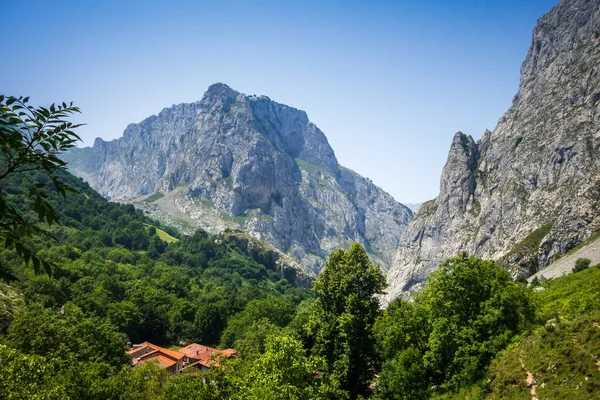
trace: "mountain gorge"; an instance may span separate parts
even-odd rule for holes
[[[520,87],[511,107],[499,121],[493,132],[486,131],[479,141],[459,132],[454,137],[440,181],[440,191],[437,198],[423,204],[401,238],[399,248],[388,276],[388,300],[421,287],[427,274],[435,270],[442,261],[463,251],[482,257],[498,260],[506,265],[514,278],[535,272],[600,229],[600,84],[600,2],[585,0],[564,0],[539,20],[534,29],[532,43],[521,69]]]
[[[71,122],[80,109],[67,103],[33,106],[27,97],[0,96],[0,399],[274,400],[279,399],[350,400],[555,399],[589,400],[600,395],[600,0],[561,0],[534,27],[532,44],[522,66],[519,91],[493,131],[485,131],[479,140],[459,131],[452,136],[437,198],[418,204],[400,204],[370,180],[340,165],[327,139],[304,112],[262,96],[245,95],[220,82],[209,87],[199,102],[175,105],[126,128],[122,137],[108,142],[98,137],[92,147],[74,148],[80,125]],[[169,16],[170,8],[161,4],[159,18]],[[129,30],[146,38],[147,17],[142,30]],[[298,8],[279,10],[297,17]],[[433,3],[423,7],[433,18]],[[228,6],[229,21],[239,21]],[[391,171],[401,177],[416,171]],[[101,14],[92,6],[90,18]],[[348,11],[343,4],[336,16]]]
[[[305,112],[275,102],[265,96],[246,96],[220,83],[211,86],[199,102],[172,106],[138,124],[129,125],[121,138],[108,142],[98,138],[91,148],[73,149],[64,157],[73,173],[87,180],[98,192],[114,201],[132,202],[153,216],[166,221],[184,232],[192,232],[197,226],[215,234],[228,228],[244,230],[284,252],[301,263],[308,271],[319,272],[328,253],[338,248],[347,248],[354,240],[364,245],[372,258],[386,268],[390,265],[399,243],[401,233],[414,214],[367,179],[340,165],[324,134],[309,120]]]

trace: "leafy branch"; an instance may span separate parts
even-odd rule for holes
[[[66,120],[81,111],[70,103],[52,104],[49,108],[29,106],[29,97],[9,97],[0,95],[0,183],[10,175],[19,174],[32,184],[28,195],[35,198],[34,209],[38,217],[38,222],[47,224],[60,223],[58,214],[48,200],[48,190],[53,190],[65,197],[67,192],[78,193],[78,191],[60,179],[56,172],[66,169],[66,163],[57,156],[72,147],[82,139],[73,131],[82,125]],[[51,263],[40,257],[25,243],[28,238],[40,235],[53,238],[51,234],[36,224],[29,222],[17,209],[7,202],[7,198],[0,185],[0,238],[7,248],[14,248],[16,252],[27,264],[31,261],[37,274],[42,266],[49,275],[53,269]],[[32,182],[28,173],[32,171],[42,171],[51,180],[52,185]],[[5,271],[0,267],[0,278],[11,280],[17,279]]]

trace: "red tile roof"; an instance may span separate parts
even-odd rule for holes
[[[194,343],[180,349],[179,352],[185,354],[189,358],[196,359],[200,361],[203,365],[208,366],[212,364],[218,364],[218,360],[219,356],[224,356],[225,358],[229,358],[237,356],[237,353],[232,349],[220,350],[216,349],[206,346]]]
[[[160,347],[148,342],[143,342],[142,344],[149,347],[159,351],[164,354],[169,356],[177,360],[181,360],[184,356],[181,352],[167,349],[165,348]]]
[[[146,359],[143,361],[147,361],[158,360],[160,369],[161,368],[168,368],[176,364],[178,362],[168,357],[167,357],[159,353],[157,356]]]

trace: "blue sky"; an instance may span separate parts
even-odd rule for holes
[[[33,104],[72,101],[84,111],[80,120],[88,124],[79,131],[88,146],[98,136],[109,140],[120,136],[128,123],[137,122],[175,103],[198,101],[210,83],[223,82],[242,93],[267,95],[273,100],[305,110],[310,118],[327,136],[341,164],[371,179],[401,202],[421,202],[435,197],[439,189],[439,178],[453,134],[460,130],[478,139],[486,128],[492,130],[517,93],[520,67],[530,45],[532,29],[537,19],[555,5],[557,0],[353,1],[35,1],[20,2],[0,0],[0,24],[3,30],[3,60],[0,64],[0,93],[31,96]]]

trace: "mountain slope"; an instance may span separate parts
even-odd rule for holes
[[[564,0],[539,20],[534,29],[531,47],[521,69],[520,87],[511,107],[501,119],[493,133],[487,131],[477,143],[470,137],[459,132],[455,136],[441,177],[440,192],[437,198],[424,204],[402,236],[400,245],[388,277],[390,284],[388,300],[403,292],[418,289],[428,273],[436,269],[440,262],[464,250],[478,256],[505,261],[514,276],[530,274],[550,263],[555,256],[570,249],[600,229],[600,71],[600,1]]]
[[[554,279],[566,275],[571,274],[578,259],[582,258],[589,259],[592,265],[600,264],[600,235],[596,234],[587,240],[579,245],[557,260],[540,271],[526,279],[530,283],[537,279],[541,280]]]
[[[211,85],[200,102],[173,106],[137,124],[129,125],[121,138],[110,142],[97,139],[92,148],[75,149],[66,156],[72,172],[84,178],[103,195],[113,200],[133,202],[156,217],[169,221],[185,231],[197,226],[215,233],[228,228],[244,230],[286,253],[312,271],[319,271],[328,252],[356,241],[362,243],[376,261],[387,267],[391,262],[402,231],[412,216],[412,212],[365,178],[340,166],[325,136],[308,118],[304,112],[275,102],[264,96],[246,96],[222,84]]]

